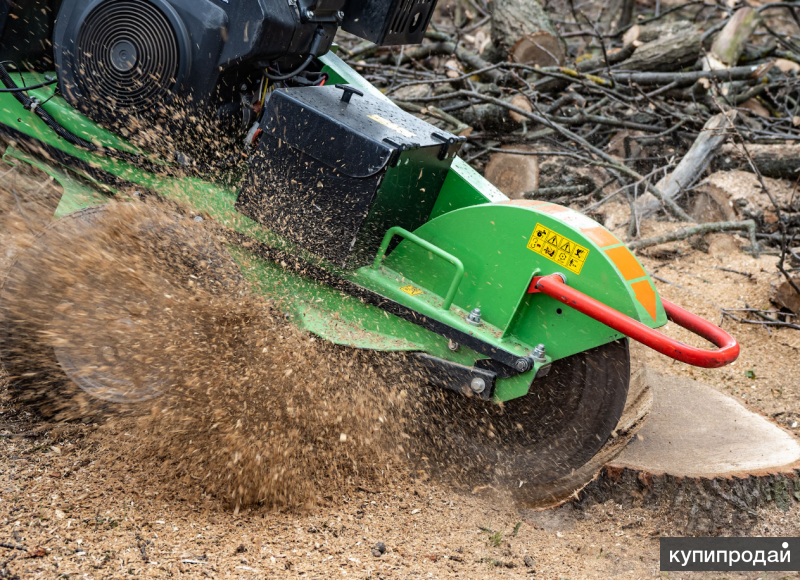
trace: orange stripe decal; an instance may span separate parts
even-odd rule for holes
[[[510,200],[508,201],[500,202],[501,204],[508,205],[512,205],[524,207],[529,207],[543,205],[550,203],[550,202],[539,200]]]
[[[545,207],[539,208],[538,212],[539,211],[543,213],[553,214],[560,213],[566,211],[571,211],[570,208],[554,204],[552,204]]]
[[[608,256],[617,267],[626,281],[646,276],[645,272],[634,256],[627,247],[620,246],[605,251]]]
[[[657,316],[656,297],[655,291],[648,280],[642,280],[631,285],[637,299],[642,305],[655,322]]]
[[[582,232],[585,236],[593,241],[601,248],[613,245],[619,244],[620,240],[605,228],[601,227],[595,227],[593,228],[583,229]]]

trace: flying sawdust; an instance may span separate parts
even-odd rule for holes
[[[257,503],[272,506],[307,505],[324,489],[335,489],[350,480],[377,478],[397,454],[409,379],[391,359],[327,344],[291,326],[277,306],[249,294],[235,264],[210,232],[189,218],[141,204],[117,204],[86,211],[56,223],[35,241],[4,284],[0,317],[0,349],[19,398],[55,420],[104,419],[101,436],[112,436],[136,422],[137,438],[125,453],[143,465],[158,466],[157,479],[182,484],[183,480],[235,507]]]

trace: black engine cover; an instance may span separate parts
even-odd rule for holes
[[[54,33],[55,57],[62,92],[71,103],[93,118],[112,122],[128,115],[148,115],[180,96],[181,103],[192,109],[204,108],[215,99],[221,77],[231,68],[256,67],[256,61],[274,62],[308,53],[316,28],[321,25],[326,32],[320,52],[328,51],[337,27],[335,21],[328,23],[301,22],[299,10],[286,0],[243,0],[227,3],[217,0],[63,0]],[[326,0],[320,3],[338,9],[345,0]]]
[[[301,247],[343,268],[358,268],[373,261],[386,230],[395,225],[413,231],[427,221],[450,167],[464,140],[441,130],[397,108],[386,99],[375,95],[349,96],[337,86],[279,89],[270,98],[262,126],[263,134],[236,202],[239,211],[296,243]]]

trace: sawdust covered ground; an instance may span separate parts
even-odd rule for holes
[[[494,578],[658,578],[658,536],[679,534],[683,522],[665,513],[605,504],[535,513],[506,502],[454,490],[412,469],[398,457],[408,411],[402,391],[414,383],[391,365],[380,365],[365,355],[345,354],[293,330],[267,303],[256,306],[243,294],[233,305],[199,283],[197,288],[172,287],[167,302],[155,302],[195,330],[176,334],[170,325],[148,328],[153,341],[149,354],[158,362],[161,350],[186,360],[180,376],[183,387],[166,399],[137,406],[131,416],[100,425],[43,423],[4,393],[0,408],[2,457],[0,472],[0,577],[39,578],[205,577],[224,578]],[[676,375],[689,373],[767,414],[783,413],[778,419],[800,411],[796,331],[748,327],[725,324],[743,345],[742,358],[732,368],[715,371],[691,371],[653,355],[651,365]],[[726,307],[765,306],[770,282],[775,282],[774,257],[755,260],[739,253],[716,259],[684,247],[684,254],[669,262],[645,257],[647,267],[683,288],[659,282],[663,296],[714,320],[718,314],[712,303]],[[11,246],[30,243],[39,210],[4,194],[0,245],[6,265],[13,254]],[[796,508],[791,513],[765,509],[744,533],[758,535],[800,535]],[[225,326],[224,341],[209,344],[211,318]],[[40,178],[25,180],[14,182],[19,193],[42,187]],[[94,230],[98,238],[127,228],[117,220],[112,227]],[[96,257],[82,265],[93,271],[112,256]],[[754,574],[724,576],[783,578],[789,573]],[[326,389],[324,398],[309,392],[306,385]],[[134,275],[114,283],[141,284]],[[134,254],[130,254],[128,267],[137,272]],[[746,273],[739,275],[715,269],[719,266]],[[9,219],[21,209],[28,219]],[[673,328],[668,331],[681,339],[688,339]],[[386,552],[372,552],[380,541]],[[66,265],[76,258],[60,254]]]

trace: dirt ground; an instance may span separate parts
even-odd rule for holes
[[[2,394],[0,413],[0,578],[104,578],[143,577],[166,578],[531,578],[555,580],[589,578],[798,578],[798,573],[659,573],[658,537],[682,534],[680,521],[668,509],[650,510],[607,503],[535,512],[501,499],[457,491],[443,482],[421,478],[400,464],[387,465],[380,477],[350,478],[339,487],[316,489],[316,505],[305,509],[247,508],[232,510],[189,478],[174,479],[134,452],[141,444],[134,424],[114,423],[106,426],[44,423]],[[731,396],[800,435],[800,332],[789,329],[772,329],[725,320],[723,326],[739,340],[743,351],[737,363],[719,370],[702,370],[674,363],[654,353],[647,356],[647,364],[665,373],[693,377]],[[719,321],[721,308],[768,307],[770,286],[779,281],[774,255],[755,259],[740,251],[711,256],[681,241],[641,256],[663,296],[709,319]],[[790,510],[764,509],[745,528],[720,530],[727,535],[800,536],[800,510],[796,501]],[[9,261],[12,237],[28,236],[24,230],[0,232],[4,263]],[[692,344],[694,338],[671,324],[666,333]],[[643,223],[643,236],[662,230],[665,224]]]

